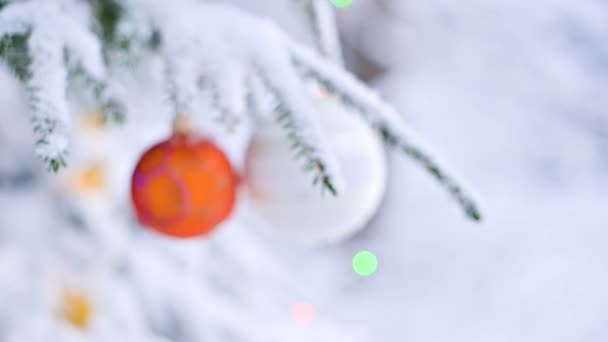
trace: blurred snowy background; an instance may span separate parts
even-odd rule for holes
[[[485,1],[405,0],[354,0],[351,7],[337,10],[348,65],[386,97],[467,176],[486,200],[485,221],[480,225],[467,222],[439,187],[407,159],[390,152],[389,189],[379,212],[363,233],[340,245],[310,250],[260,233],[240,220],[217,236],[219,249],[202,253],[189,244],[174,246],[145,237],[131,269],[144,272],[136,289],[127,290],[115,279],[106,288],[120,288],[110,296],[123,306],[107,316],[109,331],[95,336],[101,340],[140,336],[139,328],[129,325],[142,310],[151,322],[173,320],[203,328],[181,330],[166,323],[155,324],[158,335],[177,339],[175,329],[188,341],[231,341],[224,329],[208,326],[211,319],[225,326],[242,326],[242,331],[259,331],[261,341],[267,334],[283,340],[322,341],[346,341],[333,333],[333,326],[358,341],[441,341],[602,342],[608,340],[608,209],[608,7],[602,0]],[[27,289],[41,277],[33,271],[20,273],[24,261],[13,256],[36,254],[29,244],[8,243],[0,253],[0,323],[0,338],[13,335],[13,341],[47,340],[31,332],[44,330],[45,319],[13,314],[17,307],[36,307],[36,288]],[[236,249],[253,248],[242,263],[251,267],[247,271],[206,268],[203,274],[241,272],[229,288],[248,303],[240,317],[221,313],[223,303],[211,297],[187,297],[194,283],[184,278],[163,289],[142,282],[165,281],[176,266],[145,249],[169,249],[191,262],[187,267],[203,269],[203,256],[229,261],[231,244]],[[51,199],[43,189],[34,194],[14,191],[0,181],[0,244],[18,228],[29,242],[36,235],[37,247],[44,246],[51,233],[43,234],[41,225],[54,214],[42,210]],[[247,9],[271,18],[296,37],[307,39],[299,21],[289,15],[284,0],[234,1]],[[378,272],[368,279],[355,276],[349,266],[354,252],[367,248],[379,256]],[[305,329],[289,329],[291,303],[302,299],[315,304],[317,316],[313,325]],[[26,147],[14,147],[0,149],[5,170],[30,163]],[[7,126],[8,113],[1,113],[0,138],[16,141],[29,130],[26,121]],[[13,86],[3,74],[0,91],[2,108],[14,108],[19,101]],[[136,309],[128,290],[150,298],[173,292],[171,299],[146,301],[158,305]],[[166,302],[177,302],[199,307],[180,311]],[[280,266],[264,265],[268,258],[254,259],[264,251]],[[19,335],[1,334],[22,325]],[[161,316],[172,310],[177,313],[170,319]],[[48,261],[35,260],[44,271]],[[256,241],[255,250],[243,236]],[[104,281],[87,281],[101,288]],[[31,175],[19,173],[26,183]],[[140,293],[142,288],[152,288],[151,293]],[[15,255],[6,251],[11,248],[19,250]]]
[[[604,1],[435,1],[399,0],[356,3],[352,12],[343,11],[345,40],[387,71],[372,80],[416,126],[472,178],[487,202],[486,222],[478,228],[463,221],[455,210],[432,209],[426,204],[447,202],[431,181],[400,158],[393,158],[386,203],[366,234],[352,244],[372,244],[382,262],[376,278],[344,299],[353,322],[367,322],[379,340],[435,341],[605,341],[608,337],[608,277],[606,245],[608,238],[608,158],[608,4]]]

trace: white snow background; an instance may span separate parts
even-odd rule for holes
[[[353,323],[367,321],[378,341],[608,341],[608,200],[607,175],[608,157],[608,3],[604,1],[486,1],[396,0],[374,5],[357,0],[353,9],[342,12],[348,41],[363,48],[368,57],[388,67],[388,73],[374,81],[384,94],[476,185],[486,200],[487,213],[483,225],[468,224],[431,181],[408,161],[393,155],[388,194],[383,209],[365,235],[352,244],[376,250],[381,261],[377,276],[345,299]]]

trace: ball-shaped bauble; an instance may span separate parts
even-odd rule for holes
[[[330,97],[317,100],[317,114],[314,118],[320,125],[322,133],[327,137],[329,148],[337,159],[345,183],[336,196],[326,193],[322,194],[319,186],[313,186],[310,173],[303,171],[301,165],[294,160],[294,152],[290,148],[290,142],[284,131],[271,121],[261,126],[254,135],[247,157],[246,166],[246,178],[248,199],[255,210],[278,234],[307,245],[322,245],[342,242],[352,237],[363,229],[378,209],[385,191],[387,174],[385,153],[380,138],[358,114],[346,108],[335,98]]]
[[[172,237],[187,238],[207,235],[232,213],[235,202],[238,182],[238,178],[225,154],[211,142],[191,134],[183,134],[179,133],[149,149],[140,159],[133,173],[131,190],[133,202],[138,219],[145,226],[153,230]]]

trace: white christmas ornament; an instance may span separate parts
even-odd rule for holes
[[[323,134],[327,137],[329,146],[338,161],[344,183],[336,197],[326,191],[322,194],[319,186],[312,186],[312,176],[303,170],[301,163],[294,160],[294,153],[284,131],[273,122],[264,123],[254,135],[246,161],[246,170],[247,196],[254,209],[280,234],[305,244],[320,245],[344,241],[363,229],[377,210],[385,192],[387,175],[385,152],[380,138],[359,115],[346,108],[336,99],[332,97],[317,100],[318,121]]]

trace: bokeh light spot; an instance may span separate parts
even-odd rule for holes
[[[316,95],[319,99],[324,100],[328,99],[331,96],[325,87],[319,87],[317,88],[316,89]]]
[[[351,6],[353,2],[353,0],[331,0],[331,2],[335,7],[340,8],[347,8]]]
[[[61,299],[60,306],[60,314],[64,320],[78,328],[84,329],[88,326],[91,320],[93,312],[93,307],[89,298],[84,294],[65,290]]]
[[[104,167],[102,163],[94,163],[85,167],[79,171],[76,177],[76,186],[79,190],[86,191],[96,191],[100,190],[104,187],[105,181],[105,173]]]
[[[315,319],[316,314],[314,305],[310,303],[304,302],[299,302],[294,304],[292,308],[292,317],[294,321],[297,325],[305,327],[311,325]]]
[[[363,250],[365,251],[360,251],[353,256],[352,264],[354,271],[361,276],[369,276],[375,273],[378,265],[378,261],[376,255],[371,252]]]

